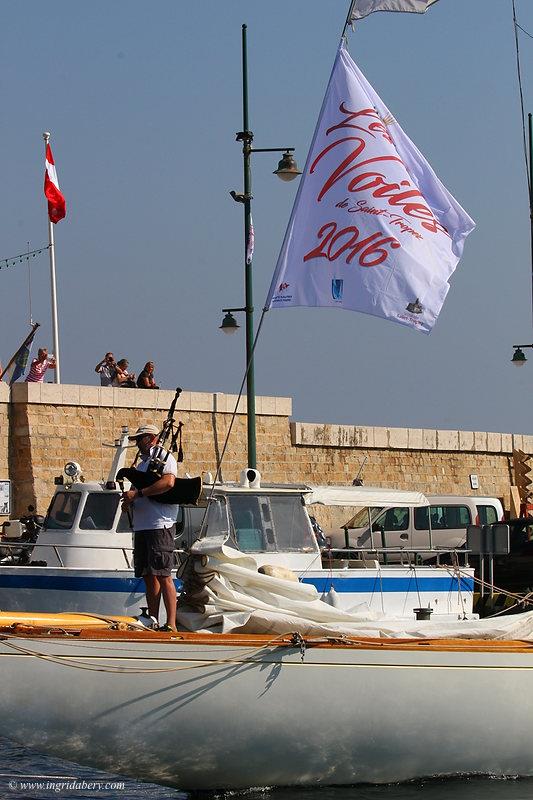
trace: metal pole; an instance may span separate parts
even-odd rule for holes
[[[59,344],[58,325],[57,302],[56,276],[55,265],[55,249],[53,224],[48,216],[50,271],[51,293],[52,328],[53,340],[53,348],[56,364],[54,379],[55,384],[60,384],[60,361]],[[45,156],[46,154],[46,148],[50,139],[50,134],[46,132],[42,134],[45,144]]]
[[[528,115],[529,143],[529,195],[530,217],[531,250],[530,259],[531,257],[531,273],[532,281],[531,292],[532,314],[532,320],[533,318],[533,132],[532,115],[530,112]]]
[[[242,66],[243,88],[243,159],[244,181],[244,220],[245,242],[244,252],[245,270],[246,340],[247,392],[247,425],[248,467],[256,469],[256,435],[255,402],[254,365],[253,348],[254,335],[253,314],[252,258],[249,250],[250,238],[252,234],[251,197],[251,158],[253,134],[249,131],[248,114],[248,81],[247,58],[247,26],[242,24]]]

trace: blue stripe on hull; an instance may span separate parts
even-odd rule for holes
[[[363,593],[367,594],[376,592],[397,593],[405,593],[416,591],[425,593],[434,592],[454,592],[461,591],[474,592],[474,582],[472,578],[461,577],[460,584],[456,577],[447,575],[439,578],[410,577],[400,578],[361,577],[353,578],[345,578],[327,577],[323,578],[305,577],[300,580],[305,584],[312,585],[321,593],[327,592],[332,588],[338,593]]]
[[[315,587],[319,593],[327,592],[333,588],[337,593],[366,594],[379,592],[390,593],[406,593],[414,591],[426,593],[435,592],[444,593],[461,591],[474,592],[474,579],[464,577],[459,580],[455,576],[446,575],[438,578],[413,577],[383,578],[377,577],[303,577],[300,582]],[[26,574],[18,575],[2,575],[0,570],[0,589],[18,589],[57,590],[83,592],[103,592],[144,593],[144,582],[142,578],[92,577],[33,575]],[[182,582],[175,578],[176,589],[181,590]]]
[[[0,574],[0,590],[7,589],[59,590],[81,592],[108,592],[137,593],[144,594],[145,590],[143,578],[93,578],[66,576],[22,575],[4,575]],[[181,591],[182,581],[175,578],[174,582],[177,589]]]

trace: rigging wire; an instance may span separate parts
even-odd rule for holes
[[[517,28],[518,28],[529,37],[533,39],[533,35],[530,33],[518,23],[515,23]]]
[[[31,278],[31,266],[29,258],[30,250],[30,243],[28,240],[27,245],[28,250],[27,254],[28,276],[28,290],[29,312],[29,323],[31,327],[33,325],[32,308]]]
[[[211,499],[215,490],[215,485],[218,481],[221,474],[222,465],[235,419],[237,414],[239,405],[247,378],[254,356],[256,346],[267,309],[263,309],[262,313],[252,346],[250,355],[241,384],[235,406],[226,435],[221,453],[219,457],[210,495],[208,499]]]
[[[512,0],[513,23],[515,42],[517,73],[521,112],[524,155],[525,159],[527,183],[529,196],[531,197],[531,188],[529,172],[528,152],[525,119],[524,102],[522,82],[519,44],[518,33],[518,29],[523,30],[519,25],[517,21],[515,0]],[[531,35],[526,32],[529,37]]]
[[[533,168],[531,151],[532,145],[531,140],[533,135],[532,130],[532,118],[530,113],[528,119],[529,137],[526,132],[523,91],[522,84],[518,28],[532,38],[530,33],[526,31],[518,24],[516,16],[516,5],[515,0],[512,0],[513,23],[515,40],[517,72],[519,91],[522,122],[522,132],[524,153],[528,191],[530,218],[531,238],[531,293],[532,315],[533,313],[533,188],[532,184],[533,180]]]
[[[50,249],[50,244],[43,247],[33,251],[29,251],[12,257],[0,259],[0,270],[4,267],[15,266],[16,262],[22,263],[24,260],[29,261],[30,256],[34,258],[38,255]]]

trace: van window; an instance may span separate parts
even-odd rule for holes
[[[408,529],[409,521],[409,508],[396,507],[387,509],[383,514],[379,516],[373,525],[373,529],[378,529],[382,528],[388,531],[403,531]]]
[[[476,505],[479,519],[479,525],[492,524],[498,522],[497,512],[494,506],[488,505]]]
[[[431,524],[432,530],[440,530],[465,528],[472,522],[469,509],[465,506],[458,506],[445,505],[441,506],[431,506]],[[427,507],[415,509],[414,521],[416,530],[428,530],[428,511]]]

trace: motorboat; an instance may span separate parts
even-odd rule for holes
[[[370,487],[293,485],[265,483],[256,470],[244,470],[238,482],[214,482],[208,475],[198,505],[181,506],[177,522],[176,557],[183,562],[193,541],[225,530],[232,547],[255,556],[259,567],[282,566],[293,570],[301,582],[315,587],[326,602],[348,610],[362,604],[387,615],[412,617],[415,609],[436,615],[471,616],[473,601],[473,571],[465,564],[465,551],[456,551],[454,562],[438,567],[421,563],[420,553],[398,548],[379,548],[375,541],[365,548],[333,549],[319,546],[308,511],[318,505],[418,507],[429,505],[423,493]],[[115,455],[106,481],[84,481],[81,467],[74,460],[65,466],[65,475],[57,478],[55,491],[36,543],[31,545],[30,564],[0,564],[0,610],[53,612],[66,611],[136,616],[144,604],[144,581],[134,576],[132,565],[132,535],[130,521],[120,508],[121,489],[115,478],[124,463],[128,446],[128,433],[125,429],[115,444]],[[444,550],[430,550],[436,561],[443,557]],[[386,564],[387,554],[393,554],[398,563]],[[176,578],[177,589],[182,588],[180,578]]]

